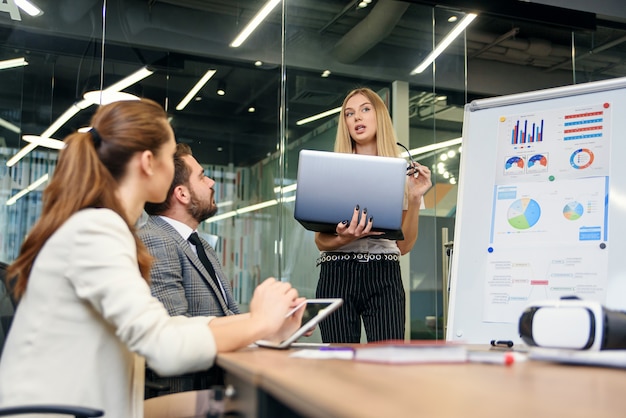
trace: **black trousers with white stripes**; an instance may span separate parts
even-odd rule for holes
[[[319,323],[322,339],[326,343],[359,343],[361,336],[361,318],[362,318],[368,342],[396,339],[404,339],[405,331],[405,294],[402,283],[399,261],[387,260],[370,260],[366,262],[355,260],[322,261],[316,293],[316,298],[343,298],[343,306]]]

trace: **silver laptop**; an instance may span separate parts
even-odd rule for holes
[[[334,233],[338,223],[351,219],[355,206],[367,209],[367,217],[373,217],[373,230],[386,233],[378,237],[392,239],[403,239],[401,225],[407,163],[404,159],[398,158],[362,155],[310,150],[301,150],[299,156],[296,196],[294,218],[308,230]]]

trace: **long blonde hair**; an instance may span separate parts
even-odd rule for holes
[[[39,252],[51,235],[75,213],[84,208],[107,208],[113,210],[125,220],[136,241],[138,264],[143,277],[148,281],[152,258],[145,247],[135,234],[134,227],[128,218],[116,194],[119,182],[125,174],[127,163],[136,152],[151,150],[156,156],[164,143],[169,140],[168,131],[164,128],[167,123],[167,115],[161,106],[155,102],[147,99],[136,101],[117,102],[100,107],[90,121],[94,131],[82,133],[78,132],[72,133],[65,139],[66,147],[60,151],[58,163],[52,178],[43,195],[42,215],[22,244],[19,256],[9,267],[7,273],[7,281],[13,284],[13,293],[18,300],[25,291],[32,266]]]
[[[353,153],[355,144],[350,135],[345,119],[345,111],[346,105],[349,99],[358,94],[365,96],[372,105],[375,111],[377,121],[376,142],[378,156],[394,157],[398,157],[400,153],[396,144],[397,139],[390,115],[385,104],[378,94],[368,88],[363,87],[352,90],[345,98],[342,105],[336,137],[334,151],[344,153]]]

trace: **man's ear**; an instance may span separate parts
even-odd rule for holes
[[[184,185],[179,185],[174,188],[173,194],[176,199],[182,203],[186,205],[190,200],[190,192],[188,188]]]
[[[140,166],[142,170],[146,175],[151,176],[154,174],[154,155],[151,150],[146,150],[141,153],[140,158]]]

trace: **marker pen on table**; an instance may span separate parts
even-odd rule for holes
[[[510,348],[514,345],[513,341],[507,340],[491,340],[491,346],[496,347],[506,347]]]
[[[497,364],[509,366],[515,362],[515,354],[512,352],[489,352],[473,351],[468,353],[468,358],[469,362],[476,363]]]

